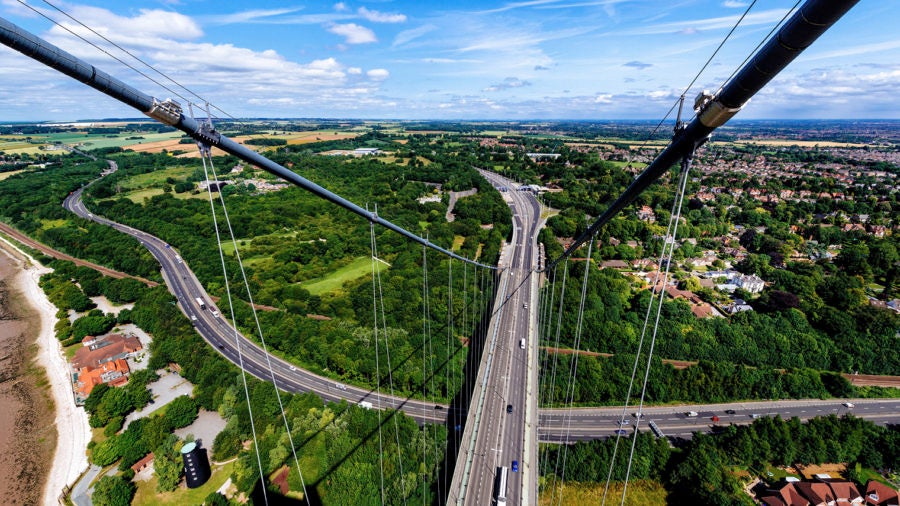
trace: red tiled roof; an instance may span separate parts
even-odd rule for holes
[[[126,337],[118,334],[114,334],[98,340],[93,346],[79,348],[72,359],[72,364],[75,369],[81,369],[85,367],[97,367],[104,362],[124,353],[131,353],[141,350],[142,346],[139,340],[135,337]]]
[[[896,504],[900,503],[897,490],[874,480],[869,480],[866,485],[866,491],[865,500],[867,505],[880,506],[896,505]]]
[[[144,468],[151,462],[155,459],[154,454],[151,452],[131,466],[131,469],[136,473],[140,471]]]

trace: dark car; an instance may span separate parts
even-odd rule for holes
[[[508,404],[506,408],[506,412],[509,414],[510,412],[511,414],[513,410],[513,406],[510,404]]]
[[[725,410],[725,413],[728,414],[732,415],[736,413],[735,410],[731,409],[729,409]]]
[[[518,472],[519,468],[518,462],[517,460],[513,460],[512,463],[512,471],[514,472]]]
[[[627,435],[627,431],[623,429],[618,429],[614,431],[616,435],[622,436]]]

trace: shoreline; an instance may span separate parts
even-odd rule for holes
[[[38,335],[29,337],[27,345],[37,344],[36,362],[44,369],[49,385],[49,396],[53,399],[55,415],[54,419],[57,435],[57,445],[50,464],[42,494],[42,503],[49,506],[59,504],[59,498],[65,488],[72,485],[88,467],[86,449],[92,435],[84,409],[75,407],[70,379],[69,366],[62,353],[62,349],[54,331],[56,308],[49,300],[38,284],[41,275],[52,271],[0,235],[0,247],[20,265],[11,280],[22,293],[27,303],[39,316],[40,322]]]

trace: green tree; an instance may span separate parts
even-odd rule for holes
[[[178,486],[183,468],[183,463],[180,454],[175,448],[178,438],[173,434],[169,434],[165,441],[154,452],[154,466],[158,479],[157,488],[157,492],[166,492],[174,490]]]
[[[92,502],[97,506],[129,506],[136,490],[135,485],[119,476],[103,476],[97,484],[91,497]]]
[[[198,407],[195,401],[187,395],[183,395],[172,400],[168,405],[166,411],[166,417],[173,428],[180,428],[191,424],[198,417]]]

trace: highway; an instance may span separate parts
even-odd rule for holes
[[[420,423],[445,423],[447,416],[446,406],[415,400],[379,394],[375,391],[344,384],[312,373],[265,352],[261,347],[241,334],[224,318],[228,313],[227,306],[224,312],[214,304],[193,273],[174,248],[152,235],[94,214],[86,208],[81,198],[83,191],[88,185],[73,192],[63,201],[63,207],[81,217],[113,228],[136,239],[159,261],[167,287],[176,297],[183,313],[191,319],[198,332],[211,346],[228,359],[259,379],[272,382],[283,390],[296,393],[303,392],[313,392],[330,402],[345,399],[354,403],[369,402],[377,409],[400,409]],[[110,167],[103,175],[111,173],[117,169],[115,162],[109,161]],[[201,309],[195,301],[196,297],[205,301],[206,309]]]
[[[795,417],[806,420],[819,416],[851,414],[880,425],[900,423],[900,399],[820,399],[749,402],[711,405],[691,405],[656,407],[644,407],[643,414],[638,430],[648,431],[648,422],[652,420],[667,438],[691,439],[693,432],[715,432],[716,428],[733,424],[740,425],[750,424],[758,417],[779,415],[784,419]],[[542,442],[557,442],[607,438],[614,437],[623,411],[621,407],[603,408],[574,408],[570,410],[571,424],[565,424],[565,409],[541,409],[539,437]],[[629,408],[626,414],[626,424],[622,426],[629,434],[634,431],[637,420],[635,408]],[[693,411],[697,416],[688,416]],[[713,421],[714,415],[719,420]]]
[[[493,173],[482,171],[482,175],[498,188],[513,211],[513,234],[511,243],[505,248],[501,262],[503,270],[495,313],[492,319],[474,396],[450,488],[448,504],[491,505],[496,469],[501,466],[509,467],[507,500],[509,504],[528,504],[536,502],[537,479],[535,434],[525,428],[536,428],[537,407],[534,403],[537,384],[534,304],[537,287],[533,270],[537,263],[536,237],[540,224],[540,207],[532,192],[518,191],[518,185]]]

